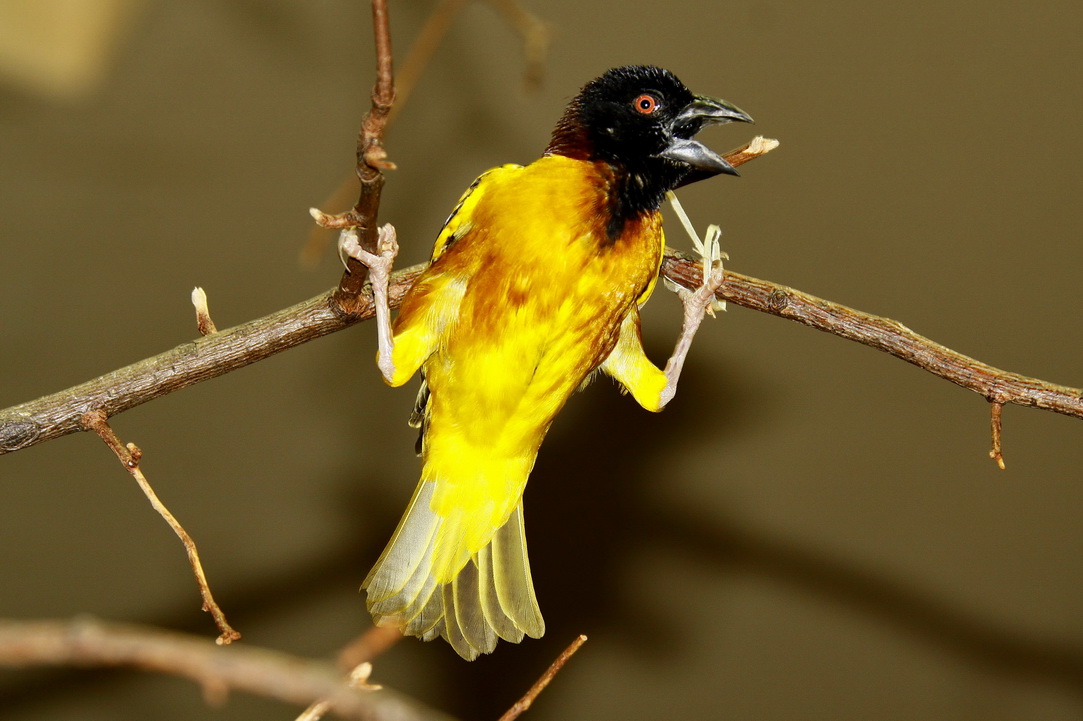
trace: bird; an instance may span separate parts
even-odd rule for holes
[[[507,164],[482,173],[463,194],[436,238],[430,262],[403,299],[393,323],[387,301],[389,275],[398,247],[393,226],[379,228],[376,253],[361,248],[355,228],[342,232],[339,250],[368,267],[376,306],[378,340],[377,365],[389,386],[401,386],[420,371],[421,387],[410,423],[420,430],[417,449],[422,461],[421,477],[399,525],[362,585],[374,622],[429,641],[442,636],[467,661],[494,650],[500,639],[514,643],[543,636],[545,626],[531,578],[524,525],[523,493],[540,446],[557,413],[573,393],[599,372],[609,375],[645,409],[659,412],[673,397],[690,342],[723,279],[720,266],[706,271],[703,285],[695,291],[680,289],[685,321],[673,355],[662,370],[648,359],[642,347],[639,310],[655,288],[665,245],[660,209],[667,192],[719,174],[738,175],[733,167],[694,136],[706,126],[753,120],[731,102],[693,93],[670,71],[646,64],[613,68],[585,84],[564,110],[541,157],[526,165]]]

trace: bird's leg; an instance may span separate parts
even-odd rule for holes
[[[388,297],[388,289],[391,270],[398,248],[395,229],[391,224],[386,224],[378,230],[376,253],[370,253],[360,245],[357,229],[352,227],[342,231],[339,240],[339,248],[340,256],[348,256],[357,260],[368,268],[373,295],[377,323],[378,343],[378,352],[377,365],[385,379],[390,382],[394,375],[395,367],[392,355],[394,344],[390,322],[390,309]]]
[[[704,283],[694,292],[681,287],[676,290],[683,306],[683,318],[682,329],[674,350],[664,369],[667,383],[661,394],[659,405],[663,407],[674,397],[680,375],[694,336],[707,312],[714,316],[713,310],[717,301],[715,293],[722,284],[724,277],[724,269],[717,249],[717,235],[709,234],[711,236],[710,249],[704,249]]]

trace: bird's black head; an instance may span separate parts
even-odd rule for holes
[[[737,121],[752,122],[747,114],[725,101],[693,94],[669,71],[653,66],[626,66],[613,69],[586,84],[568,106],[554,131],[546,153],[593,161],[604,161],[613,167],[619,180],[623,215],[657,209],[666,192],[682,185],[721,173],[737,175],[736,171],[719,155],[695,139],[695,135],[706,126]]]

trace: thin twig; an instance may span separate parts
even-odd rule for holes
[[[401,65],[394,82],[394,100],[383,126],[384,133],[401,112],[455,19],[470,0],[441,0],[440,4],[433,10]],[[529,12],[515,0],[490,0],[521,38],[526,62],[525,78],[528,87],[536,87],[541,84],[552,32],[551,26]],[[329,231],[333,229],[318,224],[309,234],[300,253],[301,263],[312,268],[323,255],[329,243]],[[350,178],[321,203],[321,207],[337,208],[346,204],[357,191],[357,178]],[[350,211],[339,216],[329,214],[328,218],[345,218]]]
[[[389,648],[403,637],[401,632],[394,628],[373,626],[348,643],[337,655],[337,665],[341,668],[351,669],[348,682],[352,687],[375,690],[380,687],[366,684],[371,672],[371,661],[378,655]],[[318,721],[330,708],[330,702],[325,698],[310,705],[295,721]]]
[[[531,706],[536,697],[540,694],[565,664],[579,649],[587,640],[587,635],[579,635],[554,661],[533,686],[506,712],[500,717],[499,721],[513,721]]]
[[[373,28],[376,56],[376,80],[371,95],[371,107],[362,120],[358,135],[356,154],[356,170],[360,185],[360,196],[353,208],[335,216],[314,211],[313,215],[321,227],[331,229],[358,228],[361,246],[370,252],[375,250],[378,213],[384,180],[383,171],[396,167],[387,158],[382,138],[395,97],[390,29],[387,0],[372,0]],[[337,290],[332,297],[335,308],[344,315],[355,315],[363,302],[361,292],[367,276],[367,268],[355,259],[349,258]]]
[[[142,452],[134,443],[123,444],[108,423],[107,415],[99,410],[86,412],[83,416],[83,426],[95,432],[117,456],[125,468],[134,478],[152,506],[174,531],[184,546],[198,584],[203,603],[203,610],[211,613],[220,632],[216,642],[220,645],[226,645],[241,638],[241,634],[233,629],[227,621],[223,612],[214,599],[204,573],[195,542],[164,504],[160,500],[140,468]]]
[[[1002,453],[1002,417],[1003,403],[994,400],[990,400],[991,414],[991,426],[992,448],[989,455],[997,464],[1001,470],[1005,470],[1006,466]]]
[[[443,0],[432,13],[411,47],[395,79],[395,91],[394,100],[384,124],[384,132],[401,112],[417,83],[454,19],[469,0]],[[300,254],[301,261],[305,266],[314,267],[327,248],[331,229],[318,224],[310,232]],[[358,179],[355,175],[338,186],[334,193],[320,204],[324,207],[343,207],[358,190]]]
[[[0,665],[11,666],[70,665],[91,666],[129,666],[188,678],[203,686],[209,697],[222,698],[228,690],[240,690],[302,706],[326,698],[335,713],[348,718],[370,721],[447,721],[448,717],[390,690],[362,691],[348,687],[342,680],[341,673],[330,664],[241,644],[222,649],[208,640],[195,636],[135,626],[109,623],[84,618],[71,621],[18,621],[0,620]]]

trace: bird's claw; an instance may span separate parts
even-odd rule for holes
[[[358,232],[356,228],[349,228],[342,231],[340,235],[338,245],[340,258],[345,266],[347,258],[352,258],[363,264],[367,268],[374,279],[389,277],[391,268],[399,250],[395,229],[390,223],[379,228],[376,246],[376,253],[372,253],[361,246]]]

